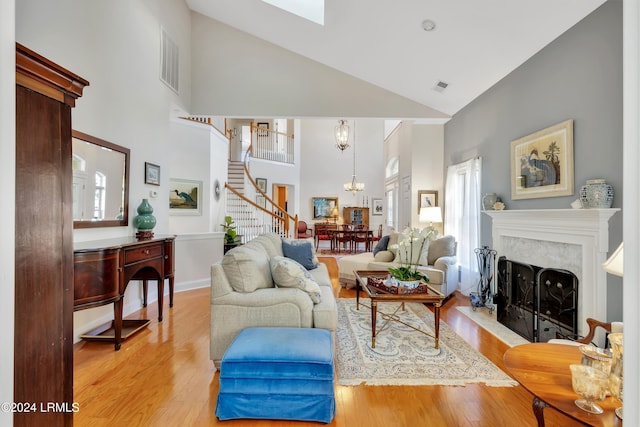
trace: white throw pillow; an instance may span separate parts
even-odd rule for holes
[[[277,287],[294,288],[298,288],[306,292],[310,297],[313,302],[317,304],[321,301],[321,291],[318,284],[307,270],[299,263],[294,260],[285,257],[275,256],[270,261],[270,265],[273,279]]]

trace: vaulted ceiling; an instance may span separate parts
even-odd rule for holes
[[[448,115],[454,114],[606,1],[604,0],[447,0],[373,0],[325,0],[324,25],[320,25],[259,0],[185,0],[192,10],[281,47]],[[432,31],[425,31],[425,19],[436,24]]]

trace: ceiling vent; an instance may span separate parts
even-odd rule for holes
[[[437,81],[435,85],[432,89],[435,91],[439,92],[443,92],[449,85],[448,83],[441,81]]]
[[[164,28],[161,28],[161,51],[160,74],[160,80],[177,93],[179,93],[179,48],[177,44],[167,33]]]

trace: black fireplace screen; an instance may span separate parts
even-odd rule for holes
[[[498,290],[494,300],[496,307],[498,321],[531,342],[545,342],[558,336],[577,338],[577,319],[578,279],[574,274],[566,270],[550,268],[544,268],[514,261],[501,257],[498,262]]]

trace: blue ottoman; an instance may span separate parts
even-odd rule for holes
[[[224,354],[220,369],[220,389],[217,400],[215,415],[221,420],[241,418],[316,421],[329,423],[335,415],[333,345],[330,330],[307,328],[249,328],[241,331]]]

